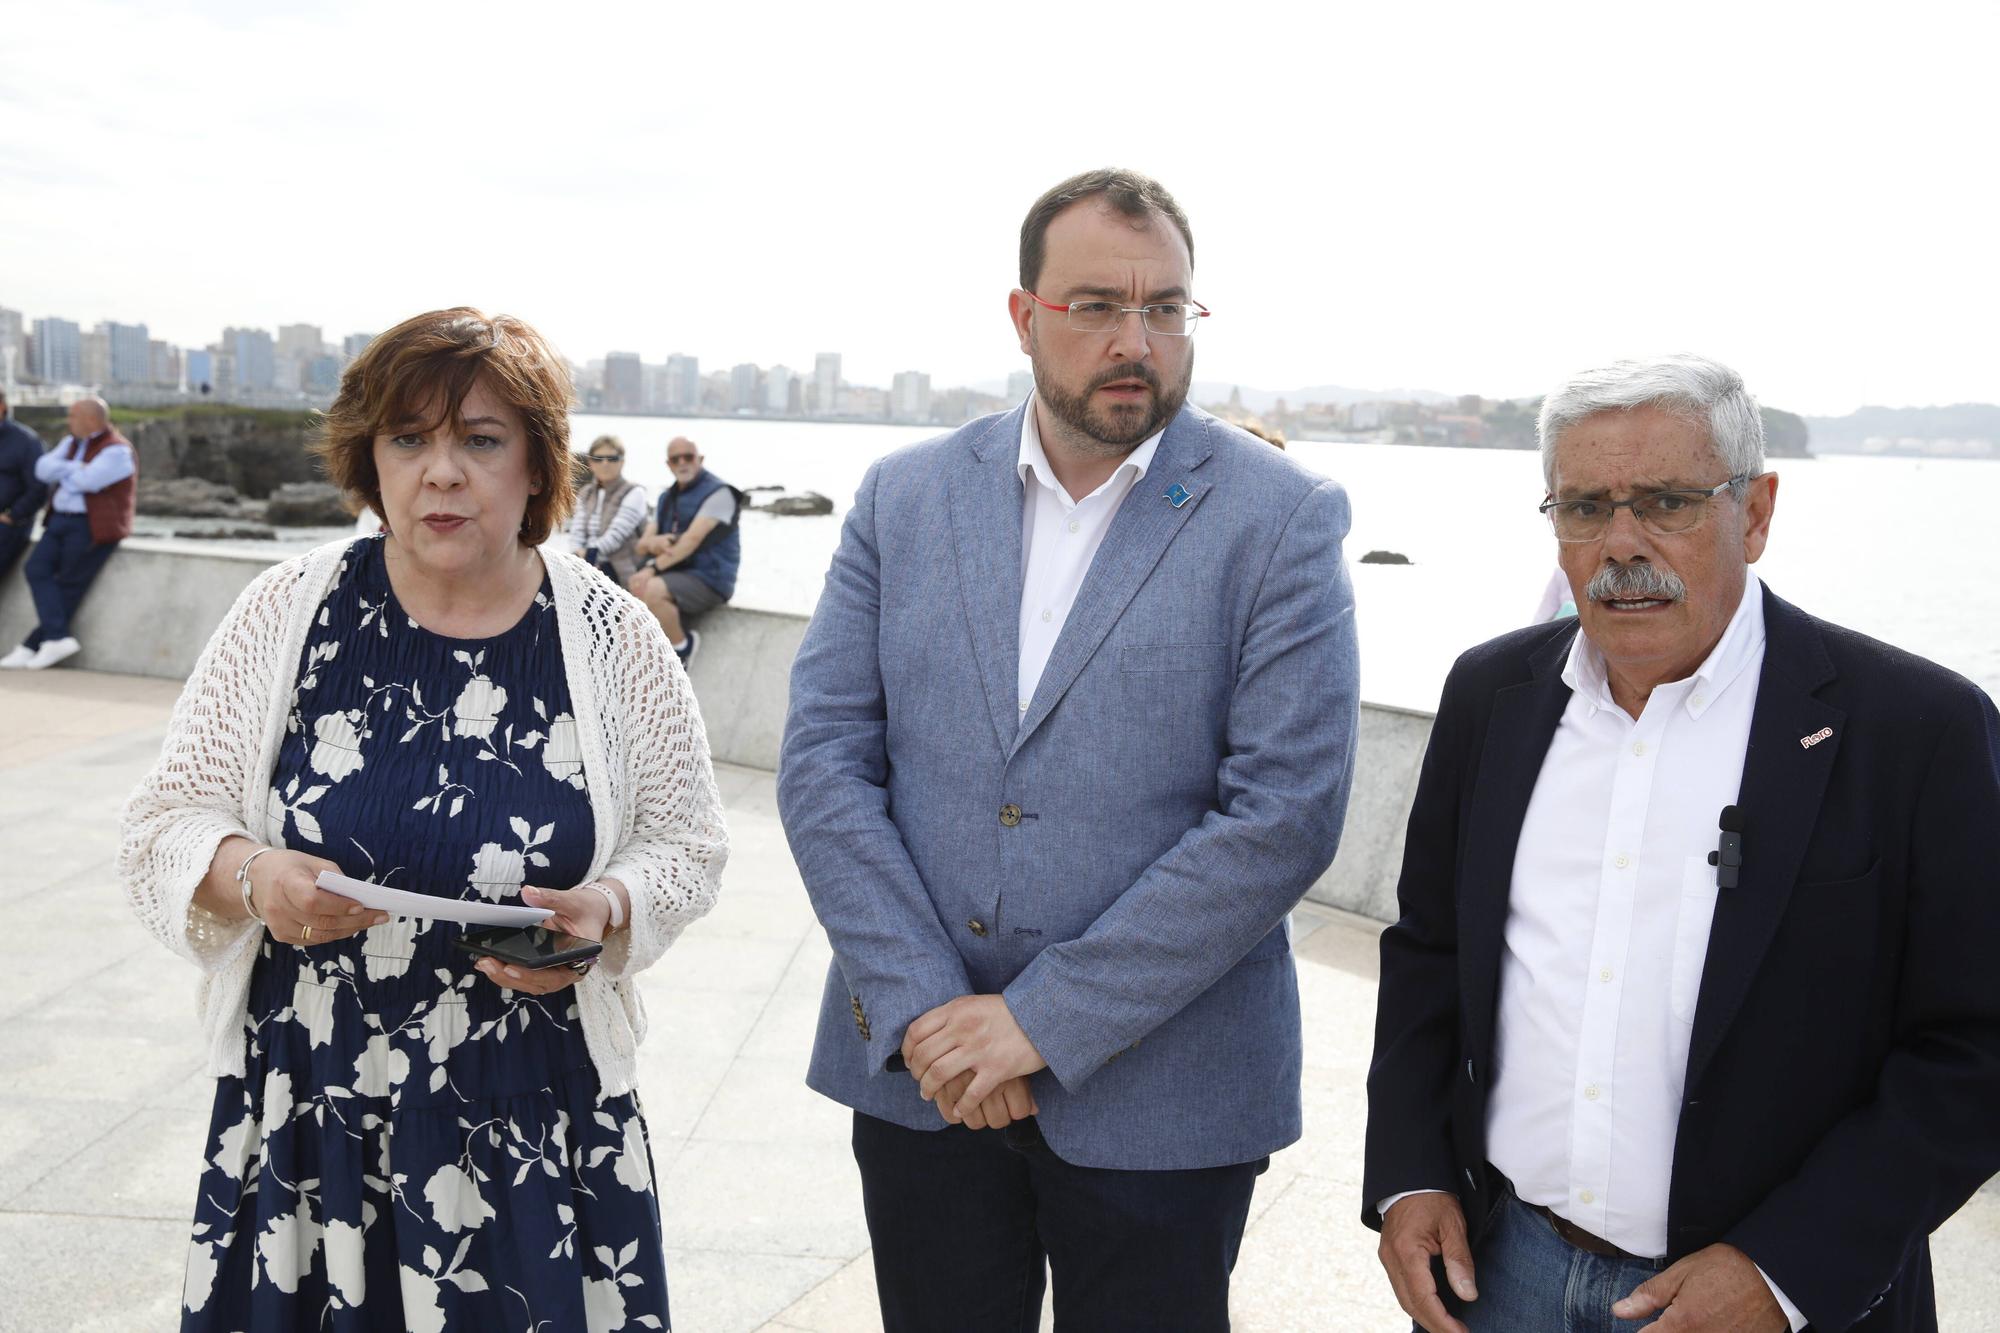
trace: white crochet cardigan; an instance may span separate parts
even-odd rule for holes
[[[727,838],[700,714],[683,669],[646,608],[574,557],[545,552],[596,835],[588,879],[617,878],[630,890],[631,918],[575,988],[588,1048],[607,1096],[631,1091],[646,1017],[631,978],[659,959],[683,927],[712,908],[727,855]],[[239,834],[265,845],[278,840],[267,816],[269,783],[286,732],[304,640],[350,544],[345,538],[274,566],[246,588],[207,645],[174,709],[160,759],[127,801],[117,870],[134,909],[149,931],[204,972],[198,1000],[211,1074],[244,1075],[247,988],[264,930],[253,921],[227,921],[194,903],[193,896],[223,838]]]

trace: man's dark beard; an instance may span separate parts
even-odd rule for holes
[[[1170,393],[1163,390],[1159,376],[1150,366],[1139,364],[1108,369],[1092,379],[1080,393],[1069,393],[1042,374],[1040,364],[1034,364],[1037,395],[1059,421],[1074,434],[1105,447],[1103,452],[1123,454],[1163,428],[1184,406],[1192,379],[1192,359],[1186,373]],[[1091,407],[1091,398],[1100,387],[1119,380],[1141,380],[1152,390],[1151,409],[1143,414]]]

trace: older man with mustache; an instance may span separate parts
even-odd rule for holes
[[[1749,570],[1769,541],[1778,478],[1764,469],[1761,418],[1739,375],[1711,360],[1677,357],[1581,373],[1547,398],[1540,420],[1548,515],[1580,617],[1509,634],[1467,652],[1447,681],[1409,826],[1397,923],[1384,934],[1362,1210],[1403,1307],[1430,1333],[1658,1328],[1674,1333],[1937,1329],[1927,1237],[2000,1165],[2000,993],[1986,957],[2000,931],[2000,717],[1979,688],[1938,666],[1812,617],[1771,594]]]

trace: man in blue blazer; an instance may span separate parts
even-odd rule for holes
[[[862,482],[793,673],[778,792],[788,839],[833,951],[808,1084],[850,1108],[886,1328],[1032,1333],[1049,1265],[1059,1326],[1110,1331],[1227,1329],[1227,1289],[1257,1173],[1300,1133],[1301,1035],[1287,913],[1333,858],[1348,796],[1358,705],[1352,593],[1340,551],[1349,516],[1344,492],[1265,444],[1185,404],[1192,371],[1192,237],[1184,214],[1157,182],[1106,170],[1066,180],[1039,199],[1022,226],[1020,282],[1009,307],[1037,386],[1026,405],[879,460]]]
[[[1750,570],[1769,540],[1778,478],[1765,470],[1759,410],[1734,371],[1702,357],[1673,357],[1581,373],[1545,399],[1541,424],[1548,515],[1581,617],[1517,631],[1469,650],[1447,680],[1409,823],[1397,921],[1384,935],[1362,1208],[1402,1305],[1429,1333],[1516,1333],[1657,1326],[1665,1333],[1933,1333],[1938,1327],[1927,1238],[2000,1166],[2000,994],[1991,957],[2000,935],[2000,716],[1981,689],[1937,665],[1810,616],[1766,590]]]

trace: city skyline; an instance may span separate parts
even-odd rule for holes
[[[423,309],[464,302],[525,317],[572,354],[613,347],[660,355],[663,328],[719,366],[841,347],[850,379],[881,384],[918,365],[938,383],[973,383],[1022,365],[1006,315],[1020,219],[1037,193],[1068,172],[1116,161],[1160,177],[1187,207],[1197,239],[1196,293],[1215,310],[1196,348],[1198,378],[1266,385],[1335,383],[1528,397],[1581,366],[1657,351],[1695,349],[1738,366],[1761,398],[1827,416],[1870,402],[1912,405],[2000,399],[1989,313],[2000,305],[1985,87],[2000,17],[1989,5],[1922,3],[1888,15],[1690,3],[1671,17],[1566,4],[1307,11],[1164,9],[1152,16],[1024,2],[1005,22],[893,2],[867,11],[643,11],[579,0],[555,20],[531,6],[251,5],[242,0],[76,0],[12,16],[9,53],[22,69],[63,70],[84,53],[88,76],[17,79],[0,95],[0,287],[9,305],[84,320],[147,318],[155,337],[197,344],[231,321],[273,329],[307,311],[326,328],[380,328]]]

